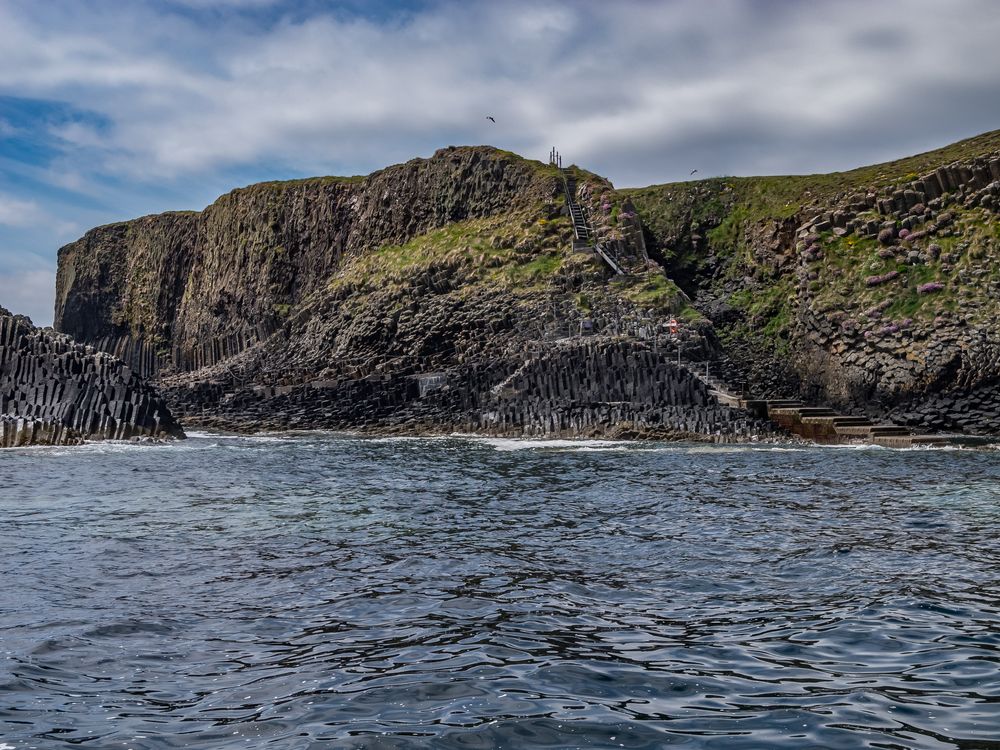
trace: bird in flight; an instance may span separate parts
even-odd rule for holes
[[[496,120],[491,116],[486,116],[486,118],[495,124],[496,124]]]
[[[693,169],[692,171],[691,169],[690,175],[693,175],[699,171],[697,169]]]

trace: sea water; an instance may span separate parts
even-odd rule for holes
[[[200,433],[181,443],[166,445],[95,444],[73,449],[26,449],[0,452],[0,747],[10,748],[664,748],[1000,748],[1000,453],[987,451],[854,449],[452,438],[377,440],[317,433],[244,437]]]

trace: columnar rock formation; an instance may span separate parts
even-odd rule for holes
[[[717,405],[697,379],[650,350],[664,314],[683,303],[660,270],[635,265],[635,276],[610,288],[605,267],[591,254],[573,247],[560,171],[490,148],[454,148],[359,179],[320,179],[258,185],[230,193],[199,214],[167,214],[97,229],[60,251],[56,327],[126,359],[141,373],[156,374],[173,408],[182,419],[243,429],[314,427],[422,432],[459,430],[503,434],[620,434],[696,435],[721,440],[768,434],[768,425]],[[709,356],[711,341],[692,332],[688,349]],[[606,182],[577,169],[581,187],[609,189]]]
[[[465,430],[511,434],[697,434],[727,439],[768,433],[767,425],[707,400],[704,385],[662,353],[678,343],[664,332],[671,317],[680,320],[685,361],[710,362],[714,374],[760,398],[795,396],[810,404],[832,404],[845,413],[886,417],[926,429],[1000,430],[1000,340],[996,332],[996,293],[1000,291],[1000,133],[991,133],[936,152],[843,174],[774,178],[723,178],[618,192],[604,179],[572,167],[574,202],[586,207],[588,232],[628,261],[627,273],[614,275],[574,240],[559,170],[493,148],[453,148],[361,178],[324,178],[257,185],[234,191],[199,213],[172,213],[99,228],[60,251],[55,326],[157,378],[176,413],[187,419],[238,428],[316,427],[419,431]]]
[[[183,433],[161,398],[126,365],[120,360],[75,343],[67,337],[36,329],[26,318],[13,316],[0,307],[0,447],[73,444],[90,439],[111,439],[183,437]]]
[[[206,411],[213,415],[208,424],[257,430],[299,428],[364,429],[380,432],[427,433],[453,432],[521,436],[579,436],[685,438],[726,442],[776,436],[774,426],[743,411],[718,405],[704,384],[673,359],[673,352],[657,350],[652,344],[618,337],[593,337],[539,345],[503,360],[480,360],[438,371],[412,372],[407,368],[359,377],[331,378],[269,386],[240,387],[231,379],[203,380],[170,390],[180,413],[196,417]]]
[[[310,294],[320,290],[346,259],[387,245],[397,245],[444,224],[519,210],[559,194],[558,172],[491,148],[453,148],[360,178],[323,178],[255,185],[229,193],[200,213],[168,213],[98,228],[60,250],[54,328],[124,358],[142,374],[155,374],[159,369],[194,370],[217,363],[272,335]]]

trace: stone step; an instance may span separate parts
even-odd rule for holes
[[[837,425],[837,420],[841,418],[836,415],[822,415],[818,416],[806,416],[801,418],[802,424],[815,425],[825,425],[831,427],[831,428]]]
[[[794,399],[774,399],[770,400],[765,400],[764,403],[767,408],[788,408],[804,406],[802,401]]]
[[[822,407],[811,407],[795,406],[793,407],[781,407],[779,408],[769,407],[769,414],[778,417],[794,417],[803,418],[805,417],[838,416],[834,410]]]
[[[868,437],[872,425],[866,425],[852,426],[839,426],[835,427],[836,434],[846,437]]]
[[[840,416],[836,411],[827,407],[795,407],[800,417],[827,417]]]
[[[874,424],[866,417],[842,416],[839,416],[832,418],[832,424],[836,426],[868,426]]]
[[[873,438],[879,436],[889,436],[910,435],[911,433],[907,428],[896,425],[870,425],[836,426],[835,430],[838,435],[849,437],[864,437]]]
[[[897,425],[887,424],[881,425],[872,425],[868,427],[869,433],[872,437],[879,436],[906,435],[912,435],[911,431],[907,428]]]

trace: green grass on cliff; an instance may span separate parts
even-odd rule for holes
[[[519,295],[563,295],[573,284],[581,284],[603,298],[610,296],[639,308],[665,314],[686,315],[693,320],[702,317],[689,308],[686,298],[676,285],[658,271],[606,281],[607,271],[594,255],[572,251],[572,226],[563,215],[553,216],[545,210],[525,210],[489,218],[457,222],[421,235],[402,245],[388,245],[346,260],[342,268],[328,283],[328,290],[340,298],[359,298],[387,289],[403,290],[428,285],[441,293],[456,292],[471,296],[494,289]]]
[[[950,235],[935,235],[914,244],[901,242],[902,251],[893,257],[883,258],[878,254],[885,249],[873,239],[838,238],[826,232],[822,241],[825,257],[811,264],[821,279],[812,295],[813,305],[828,312],[843,311],[853,316],[861,327],[874,325],[866,312],[879,307],[877,321],[882,327],[906,323],[911,320],[930,320],[944,311],[962,310],[974,320],[989,314],[992,305],[986,284],[1000,282],[1000,222],[980,210],[949,207],[956,218]],[[935,259],[924,255],[919,263],[911,264],[904,258],[911,251],[933,243],[941,247],[941,256]],[[869,286],[866,279],[894,272],[899,275],[885,283]],[[920,293],[920,286],[933,282],[940,284],[941,290],[931,293]]]
[[[339,273],[332,278],[329,285],[331,289],[349,287],[358,291],[387,284],[406,285],[418,274],[430,272],[444,275],[450,284],[458,280],[463,284],[490,283],[512,286],[528,286],[547,282],[562,266],[571,243],[571,228],[566,217],[549,218],[542,212],[523,211],[487,218],[453,223],[419,236],[402,245],[389,245],[347,260]]]
[[[1000,131],[993,131],[937,150],[881,164],[830,174],[754,177],[724,177],[618,191],[634,202],[649,233],[655,238],[670,276],[710,279],[713,286],[734,289],[750,285],[745,292],[732,293],[728,303],[744,312],[751,333],[768,338],[787,339],[798,305],[806,302],[827,313],[847,315],[861,327],[890,326],[913,319],[929,319],[945,310],[963,310],[967,316],[977,317],[977,301],[984,301],[984,283],[1000,281],[1000,222],[979,213],[953,209],[957,216],[953,236],[935,236],[919,244],[924,248],[930,241],[942,246],[942,257],[954,256],[949,263],[939,259],[911,265],[904,257],[882,258],[877,254],[882,247],[872,238],[822,236],[823,257],[809,264],[807,271],[813,276],[799,293],[793,257],[782,273],[774,273],[771,259],[759,256],[761,248],[780,235],[786,248],[797,225],[853,194],[903,185],[943,165],[1000,152]],[[899,276],[883,284],[868,285],[867,278],[896,271]],[[939,292],[920,294],[919,287],[932,281],[944,285]],[[874,307],[881,308],[870,318],[865,314]]]
[[[942,165],[1000,151],[1000,129],[926,153],[848,171],[823,174],[750,177],[720,177],[703,180],[664,184],[617,191],[633,200],[645,224],[654,235],[668,237],[687,223],[713,225],[711,240],[716,252],[735,253],[743,249],[743,232],[746,225],[769,220],[782,221],[806,212],[809,205],[821,206],[837,197],[874,188],[880,189],[908,182]]]
[[[649,272],[635,277],[618,278],[612,283],[624,297],[643,309],[648,309],[663,314],[679,314],[688,307],[686,298],[674,282],[659,272]]]

